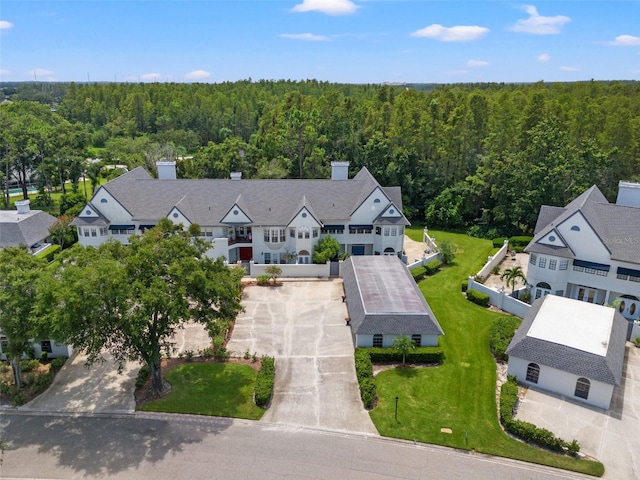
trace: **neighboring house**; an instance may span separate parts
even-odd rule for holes
[[[34,341],[33,346],[33,354],[34,358],[38,359],[42,358],[43,352],[46,352],[49,359],[53,358],[62,357],[69,358],[73,353],[73,349],[70,345],[62,344],[58,344],[54,341],[50,339],[46,339],[39,342]],[[0,360],[7,360],[6,354],[3,351],[7,344],[7,337],[0,332]],[[23,358],[29,358],[26,354]]]
[[[630,336],[634,321],[640,317],[640,184],[625,182],[620,182],[617,203],[611,205],[595,185],[564,207],[542,206],[535,229],[535,236],[525,249],[530,255],[527,277],[533,299],[552,294],[591,303],[614,305],[629,322],[628,331]]]
[[[15,201],[17,210],[0,210],[0,248],[22,245],[30,249],[33,254],[45,248],[50,244],[50,237],[49,228],[55,223],[56,218],[43,211],[34,210],[30,210],[30,200]]]
[[[398,336],[405,335],[411,338],[416,346],[437,346],[439,337],[444,334],[438,322],[406,266],[400,259],[392,257],[379,257],[373,256],[357,257],[351,256],[343,263],[341,271],[343,278],[345,294],[355,347],[391,347]]]
[[[509,356],[508,374],[517,376],[519,382],[551,392],[604,409],[609,408],[614,388],[620,385],[625,353],[627,322],[615,309],[552,295],[534,301],[506,351]]]
[[[253,260],[257,263],[311,263],[314,248],[320,238],[330,234],[340,243],[342,251],[354,255],[402,255],[404,228],[409,223],[402,212],[401,192],[399,187],[382,187],[364,167],[354,178],[348,179],[348,162],[332,162],[332,180],[242,180],[239,172],[231,173],[231,179],[176,179],[174,162],[158,162],[158,179],[154,179],[143,169],[139,167],[101,186],[72,224],[77,227],[80,245],[98,245],[112,238],[128,244],[128,238],[154,226],[162,217],[187,227],[192,224],[199,224],[204,239],[212,241],[208,255],[214,258],[224,257],[230,262]]]

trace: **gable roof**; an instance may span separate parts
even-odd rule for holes
[[[55,222],[56,218],[45,212],[37,210],[30,210],[29,212],[20,214],[16,211],[0,211],[0,248],[14,246],[25,245],[29,247],[45,239],[50,236],[49,229]]]
[[[222,225],[222,220],[235,203],[242,204],[242,208],[256,225],[287,225],[303,204],[323,223],[350,218],[352,212],[375,188],[380,186],[370,173],[364,168],[351,180],[302,179],[258,180],[202,179],[153,179],[141,166],[101,186],[132,214],[133,220],[143,221],[160,219],[165,216],[178,204],[182,213],[192,222],[205,226]],[[399,188],[382,189],[401,210],[402,200]],[[405,226],[410,223],[404,218]]]
[[[351,256],[342,265],[344,287],[347,297],[349,314],[351,319],[352,330],[355,334],[436,335],[444,334],[433,313],[405,265],[396,256]]]
[[[506,351],[508,355],[528,361],[533,362],[612,385],[620,385],[624,358],[627,327],[627,321],[614,309],[553,295],[548,295],[535,301],[523,320]],[[571,334],[571,329],[575,333],[577,323],[581,326],[581,336],[586,337],[593,336],[597,338],[572,339],[567,341]],[[543,316],[547,317],[541,321],[554,323],[536,327],[536,320]],[[579,314],[586,309],[591,311],[587,318]],[[601,342],[602,351],[599,350],[597,342]]]
[[[640,263],[640,242],[635,241],[640,230],[640,208],[614,204],[610,204],[595,184],[571,202],[565,207],[558,207],[542,206],[538,218],[536,225],[534,238],[525,249],[526,252],[547,254],[569,258],[576,258],[570,246],[561,248],[537,243],[553,229],[578,212],[584,217],[609,251],[612,260],[634,263]]]

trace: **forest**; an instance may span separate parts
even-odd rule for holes
[[[564,205],[595,183],[610,201],[615,201],[619,180],[640,180],[640,82],[597,82],[514,84],[400,85],[364,85],[338,84],[316,81],[247,81],[212,84],[140,83],[70,84],[22,84],[5,86],[0,97],[10,99],[0,106],[0,164],[18,184],[26,190],[26,177],[31,174],[42,188],[88,175],[85,159],[90,156],[111,164],[142,165],[152,171],[156,159],[178,159],[178,175],[184,178],[228,178],[231,171],[241,171],[244,178],[330,178],[330,161],[349,161],[351,175],[365,166],[383,186],[402,186],[404,210],[411,221],[486,237],[532,232],[541,204]]]

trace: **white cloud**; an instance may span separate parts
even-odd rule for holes
[[[289,39],[295,40],[310,41],[327,41],[331,40],[327,37],[322,35],[316,35],[309,33],[304,33],[300,34],[280,34],[279,37]]]
[[[350,0],[303,0],[301,4],[296,5],[291,11],[296,12],[306,12],[315,11],[335,16],[340,15],[349,15],[355,13],[359,7]]]
[[[210,77],[210,73],[204,70],[195,70],[185,74],[185,78],[188,80],[196,80],[208,78]]]
[[[518,20],[511,30],[517,32],[543,35],[556,34],[560,33],[562,26],[572,20],[569,17],[560,15],[549,17],[539,15],[536,6],[524,5],[524,11],[531,16],[526,19],[522,19]]]
[[[472,59],[467,62],[467,66],[471,68],[473,68],[484,67],[489,66],[489,62],[485,61],[477,60]]]
[[[0,69],[0,76],[11,76],[11,71],[4,69]]]
[[[13,24],[11,22],[4,20],[0,20],[0,30],[7,30],[13,28]]]
[[[551,58],[550,54],[544,53],[539,55],[536,58],[537,61],[542,62],[548,62]]]
[[[616,39],[608,44],[616,46],[640,46],[640,37],[629,35],[620,35],[615,38]]]
[[[54,72],[50,70],[37,68],[39,69],[36,69],[30,70],[26,73],[33,75],[40,76],[49,76],[53,74]]]
[[[466,42],[478,40],[485,36],[489,32],[488,28],[477,26],[463,26],[445,27],[438,24],[434,24],[411,33],[411,37],[422,37],[431,38],[447,42]]]
[[[143,81],[156,81],[160,76],[160,74],[158,73],[146,73],[148,74],[143,74],[139,76],[139,79]]]
[[[577,72],[581,71],[581,69],[577,67],[565,66],[561,66],[560,69],[560,71],[567,72]]]

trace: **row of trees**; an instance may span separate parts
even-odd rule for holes
[[[8,339],[4,351],[11,360],[16,388],[21,386],[19,359],[30,351],[33,339],[51,338],[59,342],[71,344],[87,353],[90,363],[98,361],[103,350],[108,350],[120,365],[127,361],[139,361],[148,366],[152,375],[152,388],[158,392],[162,390],[161,355],[173,351],[172,334],[185,322],[190,320],[204,324],[212,337],[225,334],[225,330],[240,310],[240,282],[243,272],[226,267],[221,260],[214,261],[205,256],[206,244],[190,234],[197,233],[193,228],[187,233],[167,221],[161,221],[157,227],[140,236],[132,237],[130,245],[124,246],[118,242],[109,242],[97,248],[76,246],[63,252],[53,268],[44,266],[41,261],[20,248],[0,249],[0,329]]]
[[[82,125],[93,147],[101,147],[100,156],[111,162],[152,168],[156,159],[188,157],[179,164],[179,176],[194,178],[226,178],[230,171],[243,171],[243,178],[328,178],[331,160],[350,161],[352,172],[366,166],[381,184],[402,186],[405,210],[412,219],[426,219],[430,225],[451,228],[472,228],[472,233],[489,234],[532,230],[540,204],[563,204],[596,182],[608,198],[614,199],[618,180],[637,180],[640,155],[640,82],[594,82],[520,85],[480,84],[441,86],[426,91],[405,87],[332,84],[314,81],[297,82],[243,81],[219,84],[132,84],[70,85],[56,112],[71,125]]]

